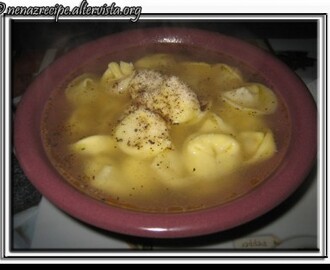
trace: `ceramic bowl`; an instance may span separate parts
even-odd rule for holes
[[[316,136],[317,132],[316,106],[308,90],[301,80],[284,64],[267,52],[240,40],[217,33],[193,29],[171,28],[150,28],[152,29],[133,30],[107,36],[76,48],[58,59],[41,74],[28,88],[20,103],[15,116],[14,135],[14,141],[17,157],[26,175],[35,187],[50,201],[64,211],[76,218],[100,228],[119,233],[144,237],[163,238],[192,237],[223,231],[240,225],[257,218],[281,203],[299,187],[310,171],[315,161],[317,142]],[[253,190],[245,195],[228,203],[202,210],[183,213],[145,213],[108,205],[94,199],[80,192],[66,182],[57,172],[49,161],[43,147],[40,132],[41,115],[45,105],[52,91],[65,83],[66,77],[74,70],[88,63],[94,63],[116,53],[121,57],[127,57],[127,52],[131,52],[137,49],[153,47],[160,51],[163,47],[174,51],[184,48],[192,48],[222,54],[236,62],[245,64],[255,70],[259,76],[269,83],[274,91],[281,96],[287,108],[291,122],[291,138],[285,157],[274,173]]]

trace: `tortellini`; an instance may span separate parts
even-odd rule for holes
[[[201,125],[199,132],[204,133],[212,133],[217,132],[227,134],[233,134],[235,133],[235,129],[230,125],[227,123],[220,117],[216,114],[212,112],[208,112],[203,123]]]
[[[276,151],[276,144],[273,135],[271,131],[263,132],[259,132],[248,131],[239,133],[238,138],[242,146],[244,154],[245,152],[245,157],[248,163],[252,163],[261,161],[270,158]]]
[[[104,88],[111,93],[116,94],[121,94],[126,93],[126,91],[135,73],[134,67],[132,63],[128,63],[121,61],[119,62],[121,63],[113,62],[109,63],[108,68],[103,74],[101,79],[101,83]]]
[[[215,84],[218,88],[222,90],[226,90],[231,89],[243,84],[244,80],[242,75],[239,70],[236,69],[225,64],[219,63],[221,64],[216,64],[212,66],[212,75],[211,75],[214,79]]]
[[[118,179],[118,164],[115,159],[111,157],[115,153],[116,149],[115,141],[113,137],[108,135],[94,135],[82,139],[70,145],[69,147],[72,152],[82,157],[84,175],[88,177],[90,183],[93,187],[103,191],[107,191],[111,190],[115,193],[121,192],[125,189],[122,184]]]
[[[75,142],[83,136],[83,137],[92,135],[94,134],[90,134],[90,130],[92,130],[97,124],[95,120],[95,116],[91,113],[94,110],[89,110],[89,106],[81,106],[74,110],[74,111],[69,118],[66,123],[68,136]]]
[[[86,73],[78,77],[71,82],[67,87],[65,91],[66,98],[73,104],[77,106],[82,105],[87,105],[91,103],[97,99],[100,94],[98,90],[98,81],[95,75],[89,74]]]
[[[223,134],[211,133],[199,135],[187,139],[184,146],[183,154],[186,166],[188,170],[197,176],[203,177],[207,180],[218,176],[222,176],[232,172],[241,165],[242,159],[242,153],[240,145],[232,136]]]
[[[96,101],[89,104],[84,104],[76,105],[72,113],[66,122],[68,136],[72,138],[74,142],[82,138],[87,137],[93,135],[106,133],[110,129],[109,122],[113,122],[115,117],[112,112],[122,107],[126,103],[122,103],[117,100],[108,99],[108,96],[104,97],[104,93],[100,91],[99,96]],[[98,104],[99,107],[97,107],[93,104]],[[96,129],[99,132],[95,132]]]
[[[190,184],[194,181],[193,177],[187,176],[187,173],[182,156],[179,152],[171,150],[165,150],[157,155],[153,160],[151,166],[153,170],[157,173],[159,179],[165,186],[177,188],[181,188]]]
[[[231,105],[238,109],[254,114],[271,114],[276,110],[277,106],[277,99],[274,93],[270,89],[265,86],[261,84],[251,83],[239,88],[224,92],[221,95],[223,99]]]
[[[87,155],[108,154],[112,154],[114,151],[116,147],[116,143],[113,137],[108,135],[94,135],[82,139],[76,142],[70,146],[73,151],[80,154]]]
[[[162,53],[158,53],[160,54],[153,54],[142,58],[135,62],[134,65],[137,69],[148,69],[160,71],[164,71],[170,69],[177,64],[175,60],[171,55]]]
[[[186,81],[200,94],[202,94],[204,90],[210,87],[216,88],[222,91],[234,88],[239,86],[243,84],[243,78],[239,71],[225,64],[217,64],[213,65],[202,62],[183,62],[178,64],[178,72],[181,78]]]
[[[150,162],[146,160],[142,159],[138,159],[134,157],[127,157],[122,163],[120,167],[120,168],[123,172],[123,179],[125,179],[126,183],[131,186],[135,190],[142,188],[147,189],[148,187],[148,183],[152,182],[153,181],[150,176],[151,175],[150,168]]]
[[[131,81],[128,87],[128,90],[130,94],[133,99],[137,98],[139,95],[145,92],[151,92],[156,90],[160,88],[162,85],[164,81],[164,76],[160,73],[156,71],[150,70],[141,70],[140,72],[139,70]]]
[[[127,188],[123,185],[122,181],[118,176],[120,175],[118,170],[118,166],[116,162],[111,158],[107,155],[96,155],[92,158],[84,160],[84,173],[90,180],[89,182],[91,186],[106,193],[114,194],[123,194]]]
[[[119,148],[127,154],[142,158],[147,158],[156,155],[167,148],[171,148],[171,142],[168,128],[166,122],[157,114],[151,111],[141,107],[130,113],[121,120],[115,130],[115,138],[118,144]]]
[[[90,159],[86,162],[84,167],[85,173],[89,178],[92,186],[119,199],[126,199],[136,193],[139,193],[145,190],[149,190],[152,185],[149,173],[149,164],[141,160],[133,158],[128,158],[120,165],[112,159],[105,155],[97,155],[92,159]]]
[[[178,69],[179,77],[183,80],[189,82],[189,84],[194,90],[202,92],[205,87],[207,87],[206,85],[206,81],[210,78],[211,70],[211,65],[203,62],[183,62],[178,64]]]
[[[200,105],[196,95],[192,90],[177,77],[171,76],[165,80],[161,87],[155,91],[147,92],[142,93],[138,98],[137,96],[137,102],[144,105],[149,109],[158,113],[165,119],[174,124],[178,124],[182,123],[187,122],[197,117],[201,113],[200,109]]]

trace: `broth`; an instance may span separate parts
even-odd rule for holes
[[[52,164],[67,181],[82,192],[111,205],[149,212],[177,212],[197,210],[224,204],[249,192],[269,177],[279,165],[286,151],[290,137],[290,120],[284,104],[279,96],[274,96],[271,86],[254,72],[251,68],[225,56],[193,49],[161,48],[132,49],[117,55],[112,54],[79,67],[69,75],[63,85],[53,92],[45,108],[42,120],[41,134],[46,152]],[[172,106],[169,111],[164,109],[164,97],[167,103],[175,102],[167,96],[175,96],[171,85],[175,86],[175,91],[182,90],[185,101],[177,106]],[[161,83],[150,89],[152,82],[147,80],[148,86],[141,87],[141,80],[132,91],[137,75],[161,79]],[[131,122],[133,117],[143,119],[155,127],[139,130],[139,126]],[[114,74],[118,67],[122,78],[116,78]],[[137,138],[133,131],[139,134],[142,144],[138,146]],[[252,99],[258,94],[259,105]],[[113,64],[125,60],[123,66]],[[129,73],[131,67],[126,63],[133,63],[133,71]],[[107,78],[107,74],[111,75],[111,87]],[[183,105],[185,113],[176,109]],[[112,62],[112,68],[106,66]],[[161,88],[163,92],[155,94]],[[130,138],[124,132],[131,133]]]

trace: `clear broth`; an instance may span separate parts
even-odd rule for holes
[[[240,63],[225,55],[182,46],[162,46],[150,48],[133,48],[124,52],[116,52],[95,60],[85,63],[68,75],[64,83],[52,92],[42,117],[41,134],[46,152],[53,165],[66,181],[82,192],[94,198],[115,206],[133,209],[139,211],[167,213],[168,212],[181,212],[190,211],[217,206],[233,200],[249,192],[265,181],[274,172],[281,162],[284,156],[290,140],[290,119],[284,102],[275,90],[278,100],[278,107],[274,114],[263,116],[266,127],[271,129],[274,135],[278,151],[269,159],[250,166],[245,166],[230,175],[216,181],[198,181],[192,185],[188,185],[183,188],[175,188],[164,185],[157,180],[157,176],[148,169],[148,161],[140,161],[134,164],[137,168],[127,168],[127,155],[118,150],[115,154],[119,165],[124,170],[134,171],[135,176],[142,181],[128,188],[125,196],[118,196],[94,188],[90,183],[91,179],[84,174],[81,158],[68,151],[68,146],[82,138],[97,134],[112,134],[114,126],[119,117],[130,102],[127,98],[108,99],[105,104],[105,99],[100,100],[101,104],[92,105],[90,111],[85,117],[94,120],[88,131],[81,134],[74,133],[67,122],[73,111],[72,106],[66,100],[64,90],[69,82],[77,76],[83,73],[93,73],[101,76],[110,61],[122,61],[133,62],[145,55],[161,52],[174,54],[176,59],[185,59],[191,61],[213,63],[224,63],[239,69],[243,75],[245,81],[262,83],[274,90],[270,84],[249,66]],[[205,83],[205,87],[196,91],[198,96],[203,96],[214,101],[213,108],[214,112],[221,115],[225,121],[231,121],[231,116],[226,114],[223,110],[222,100],[217,99],[217,93]],[[185,138],[195,131],[196,127],[187,126],[183,125],[173,126],[170,132],[175,145],[181,145]],[[163,72],[180,76],[165,67]],[[185,81],[188,85],[190,81]],[[104,110],[105,105],[108,109]]]

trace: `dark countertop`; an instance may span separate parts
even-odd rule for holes
[[[12,178],[13,182],[12,187],[13,192],[12,196],[13,208],[12,210],[14,214],[36,205],[40,202],[42,196],[34,187],[27,178],[21,168],[14,154],[12,154]]]

